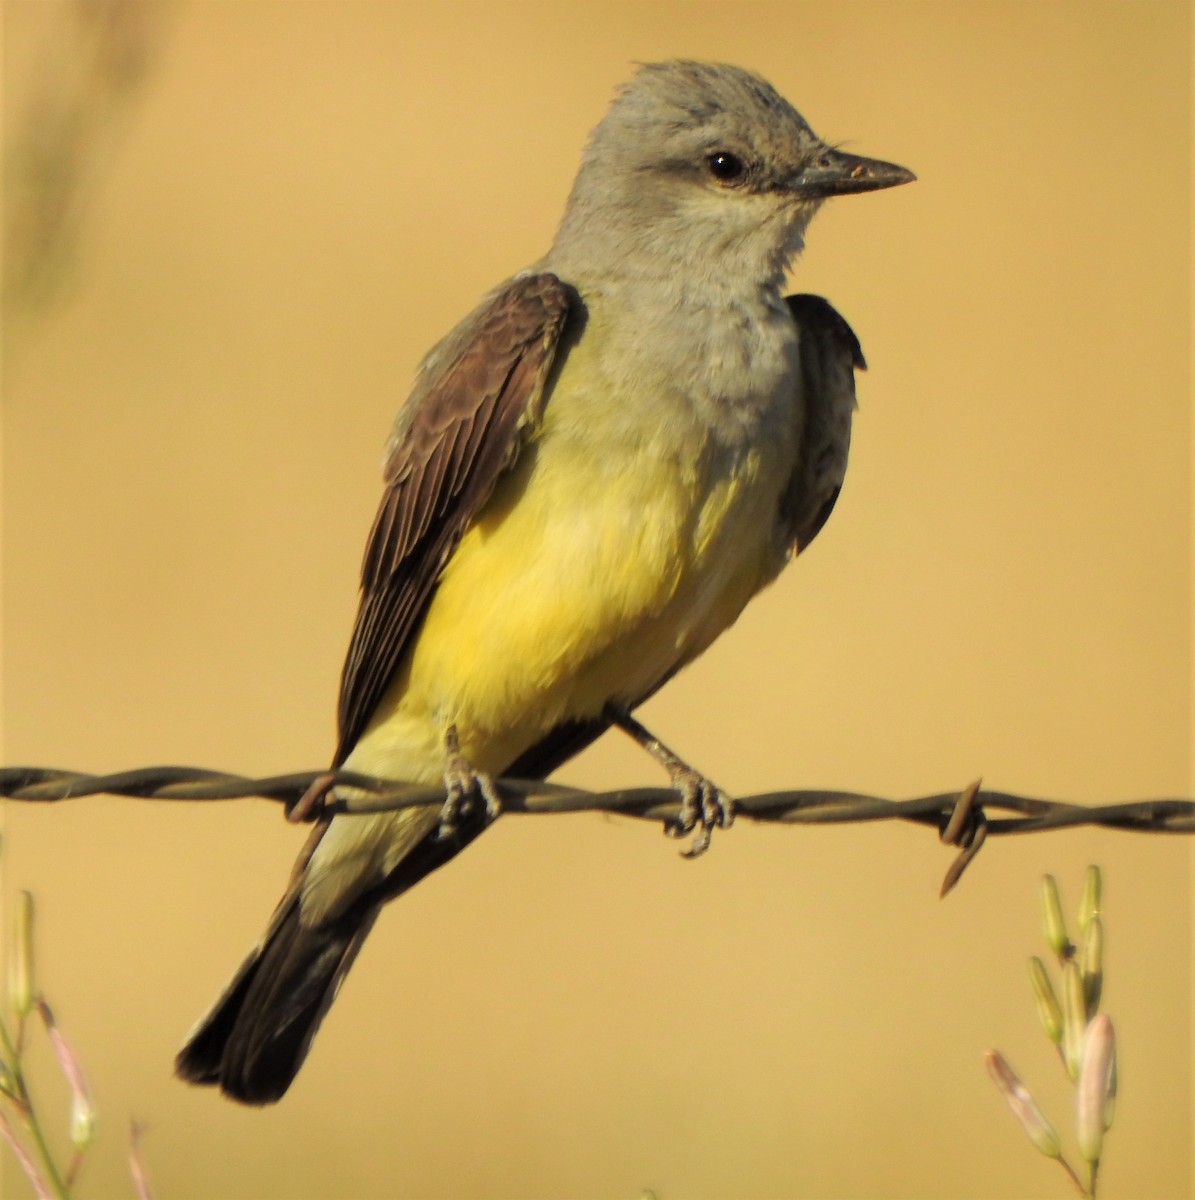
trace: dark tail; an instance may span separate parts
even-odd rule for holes
[[[176,1059],[176,1073],[189,1083],[218,1085],[226,1095],[245,1104],[262,1105],[281,1099],[303,1063],[316,1031],[378,913],[379,903],[363,898],[333,920],[314,929],[300,923],[298,898],[294,893],[283,902],[260,945],[248,957],[225,992],[189,1037]]]
[[[262,1105],[279,1101],[300,1069],[320,1024],[382,906],[452,858],[486,828],[491,819],[481,805],[463,816],[453,836],[426,836],[414,845],[385,880],[355,898],[341,913],[315,927],[303,924],[299,917],[303,872],[324,829],[316,827],[294,870],[290,887],[279,905],[261,942],[244,962],[224,993],[192,1032],[176,1059],[176,1074],[190,1083],[219,1086],[226,1095],[245,1104]]]

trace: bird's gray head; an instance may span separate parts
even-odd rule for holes
[[[905,168],[841,153],[820,140],[801,116],[771,85],[755,74],[732,65],[679,60],[644,65],[622,89],[590,137],[549,262],[574,274],[670,274],[683,264],[685,278],[697,286],[730,276],[747,285],[780,288],[788,264],[802,246],[804,229],[824,198],[830,195],[883,188],[914,178]]]

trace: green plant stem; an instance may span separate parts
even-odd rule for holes
[[[0,1017],[0,1041],[8,1058],[16,1094],[14,1101],[19,1112],[22,1123],[32,1138],[52,1191],[59,1200],[69,1200],[69,1189],[62,1179],[56,1167],[48,1144],[36,1115],[21,1066],[20,1057],[9,1034],[6,1022]]]

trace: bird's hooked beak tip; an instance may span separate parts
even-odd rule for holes
[[[916,179],[915,174],[906,168],[890,162],[850,154],[826,146],[812,162],[806,165],[791,181],[792,190],[804,198],[812,199],[877,190],[909,183]]]

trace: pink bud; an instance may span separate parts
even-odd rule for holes
[[[1089,1024],[1085,1035],[1076,1098],[1076,1130],[1081,1154],[1088,1163],[1097,1164],[1101,1156],[1103,1137],[1108,1123],[1107,1108],[1112,1097],[1116,1072],[1114,1027],[1107,1014],[1098,1014]]]
[[[55,1055],[72,1091],[72,1130],[77,1126],[81,1130],[87,1126],[94,1127],[94,1113],[80,1061],[58,1028],[51,1009],[42,997],[38,997],[36,1003]]]
[[[1050,1158],[1060,1158],[1061,1147],[1057,1133],[1041,1111],[1037,1103],[999,1052],[990,1049],[984,1056],[989,1073],[1008,1104],[1010,1109],[1038,1150]]]
[[[131,1126],[130,1134],[129,1167],[138,1200],[154,1200],[149,1184],[141,1152],[141,1139],[146,1128],[134,1119]]]

